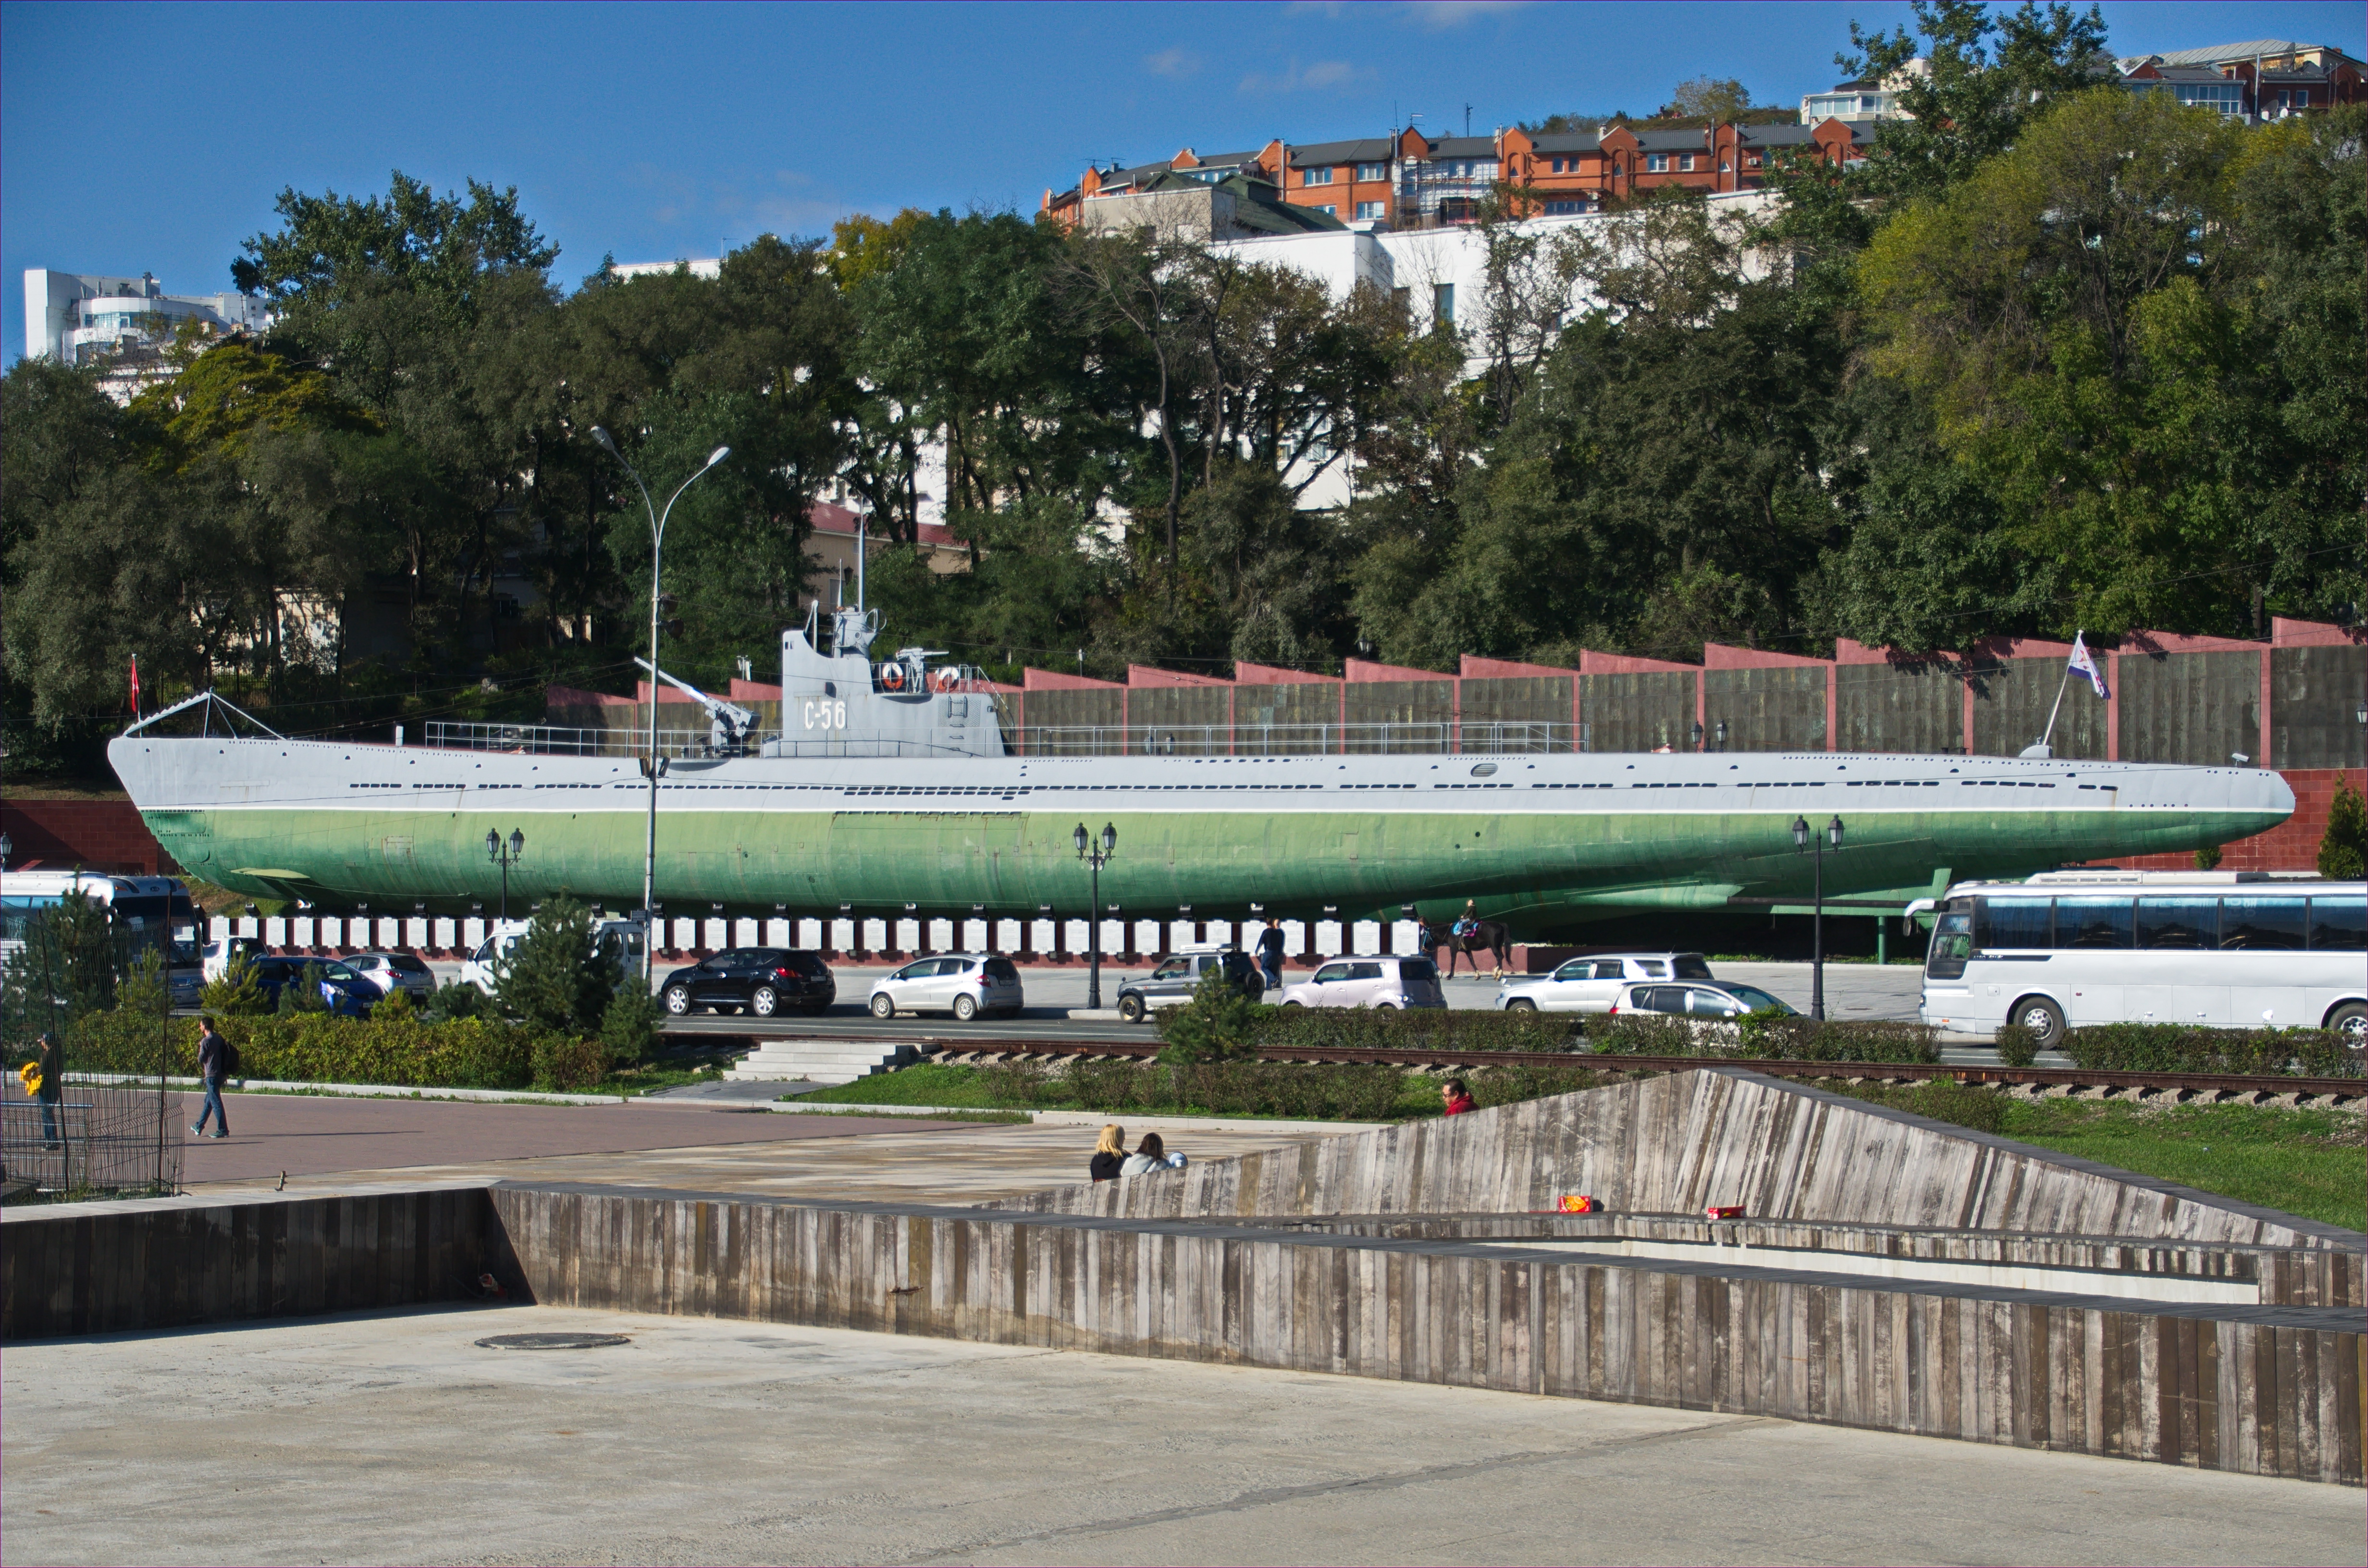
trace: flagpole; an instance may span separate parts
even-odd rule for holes
[[[2068,681],[2073,670],[2067,662],[2045,730],[2038,744],[2044,755],[2052,755],[2047,749],[2052,740],[2053,728],[2060,710],[2062,699],[2068,687]]]

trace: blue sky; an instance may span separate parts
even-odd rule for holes
[[[1652,110],[1681,78],[1736,76],[1765,103],[1830,85],[1850,19],[1885,28],[1908,19],[1904,4],[928,5],[62,5],[13,0],[0,10],[0,353],[23,352],[24,268],[156,276],[170,293],[224,290],[241,239],[270,227],[279,190],[382,192],[391,168],[449,188],[472,177],[518,189],[524,210],[562,251],[558,275],[573,283],[611,252],[621,261],[714,254],[762,233],[820,233],[850,210],[886,214],[905,206],[1035,208],[1045,187],[1066,187],[1088,162],[1376,134],[1415,114],[1430,131],[1482,131],[1557,111]],[[2358,3],[2205,3],[2105,5],[2114,51],[2147,52],[2269,36],[2325,42],[2362,52]]]

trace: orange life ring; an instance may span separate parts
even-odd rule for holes
[[[882,665],[881,680],[883,689],[892,692],[903,690],[905,679],[902,664],[892,664]]]
[[[955,669],[949,667],[939,669],[933,674],[933,686],[935,690],[941,693],[953,691],[959,683]]]

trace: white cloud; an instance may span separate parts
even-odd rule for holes
[[[1443,31],[1463,27],[1480,17],[1505,14],[1524,8],[1528,0],[1415,0],[1404,7],[1407,15],[1427,31]]]
[[[1180,80],[1196,74],[1201,63],[1201,56],[1180,47],[1172,47],[1144,58],[1144,66],[1153,74]]]
[[[1342,61],[1318,61],[1303,69],[1294,58],[1284,72],[1278,74],[1252,73],[1242,77],[1237,90],[1242,93],[1286,94],[1300,91],[1318,91],[1345,88],[1374,77],[1375,73]]]

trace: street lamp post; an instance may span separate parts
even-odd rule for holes
[[[1089,865],[1090,881],[1088,921],[1089,950],[1089,983],[1087,1006],[1089,1010],[1100,1009],[1099,925],[1101,906],[1099,892],[1099,872],[1112,856],[1116,838],[1115,826],[1106,823],[1097,843],[1081,822],[1075,830],[1072,837],[1079,858]]]
[[[507,923],[507,885],[510,869],[521,856],[524,842],[522,831],[513,830],[506,846],[496,830],[489,830],[485,841],[490,861],[501,867],[502,885],[499,919]]]
[[[1838,850],[1844,836],[1844,823],[1836,814],[1822,835],[1813,832],[1804,818],[1797,817],[1792,828],[1796,852],[1807,850],[1813,853],[1813,983],[1811,1017],[1822,1021],[1826,1017],[1822,978],[1822,853],[1828,845]]]
[[[657,673],[659,663],[660,572],[663,535],[673,506],[687,489],[730,455],[729,446],[718,446],[703,465],[676,489],[663,511],[654,506],[647,487],[605,428],[596,426],[589,430],[594,440],[626,470],[642,495],[652,531],[653,546],[649,661],[651,671],[648,751],[643,764],[649,780],[645,838],[644,897],[643,902],[643,946],[645,980],[653,974],[655,946],[649,938],[655,906],[655,843],[661,765],[657,753]]]

